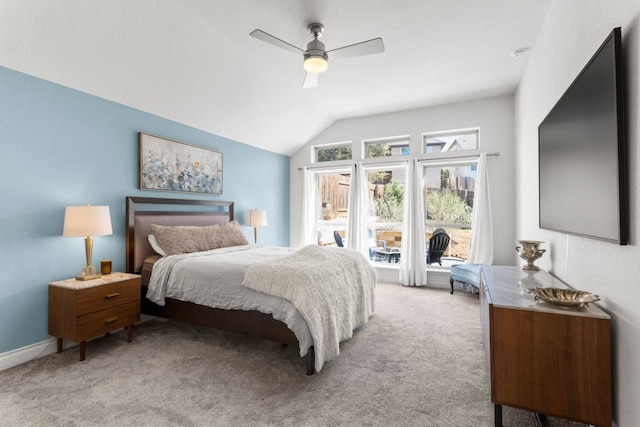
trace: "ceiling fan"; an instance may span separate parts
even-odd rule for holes
[[[304,68],[306,72],[303,88],[313,88],[317,86],[319,74],[327,71],[329,58],[334,59],[341,59],[384,52],[384,46],[382,38],[377,38],[338,48],[327,51],[324,44],[319,39],[322,35],[324,31],[324,26],[319,23],[312,23],[307,27],[314,39],[308,43],[306,50],[297,47],[259,29],[254,30],[249,34],[253,37],[297,54],[302,54],[304,59]]]

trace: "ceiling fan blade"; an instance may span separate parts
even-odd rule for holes
[[[313,88],[317,87],[318,83],[319,75],[320,74],[307,72],[304,80],[303,87],[304,88]]]
[[[250,37],[251,36],[258,39],[273,45],[279,47],[297,54],[303,54],[305,51],[276,37],[261,30],[257,29],[250,33]]]
[[[372,54],[381,53],[385,50],[382,38],[376,38],[370,40],[334,49],[327,52],[329,59],[341,59]]]

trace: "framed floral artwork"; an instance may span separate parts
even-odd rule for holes
[[[222,194],[223,188],[223,156],[221,152],[140,132],[139,137],[139,154],[140,168],[139,181],[140,189],[147,190],[201,193],[216,195]]]

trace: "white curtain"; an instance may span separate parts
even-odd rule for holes
[[[491,264],[493,261],[493,233],[488,176],[486,161],[486,154],[482,153],[478,161],[472,220],[472,231],[468,263],[473,264]]]
[[[318,240],[315,217],[316,205],[315,176],[306,166],[303,170],[303,190],[301,208],[301,222],[298,246],[302,247],[311,244],[317,244]]]
[[[400,282],[406,286],[423,286],[427,284],[425,225],[424,200],[424,180],[423,167],[416,159],[412,159],[407,166],[404,201],[403,234],[401,251]]]
[[[362,253],[368,258],[368,244],[367,224],[368,192],[368,182],[362,163],[355,163],[351,170],[351,175],[349,205],[349,215],[347,229],[347,247]]]

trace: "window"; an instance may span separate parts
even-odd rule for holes
[[[479,129],[472,129],[470,130],[441,132],[428,134],[423,134],[424,153],[430,153],[449,152],[465,150],[477,150],[479,147]]]
[[[450,242],[442,259],[448,259],[449,263],[466,261],[469,255],[471,232],[471,223],[475,186],[477,163],[473,162],[461,162],[432,165],[428,165],[424,168],[425,178],[425,204],[426,220],[425,225],[428,240],[433,234],[439,228],[443,228],[450,237]]]
[[[390,267],[399,267],[399,259],[402,241],[404,204],[404,200],[406,177],[406,165],[380,168],[367,168],[366,173],[368,184],[368,219],[367,223],[369,243],[369,255],[372,262],[381,262]]]
[[[408,156],[410,153],[410,140],[409,136],[403,136],[399,137],[369,140],[364,141],[364,157],[367,158],[386,157],[395,156]]]
[[[315,147],[315,162],[325,162],[341,160],[352,160],[352,149],[350,141],[349,143],[334,144],[325,146],[321,146]]]
[[[350,184],[351,174],[347,171],[318,172],[316,175],[316,208],[315,229],[317,230],[318,244],[325,245],[331,245],[335,243],[334,232],[338,232],[342,238],[347,238],[345,232],[348,222],[348,212],[350,192]]]

